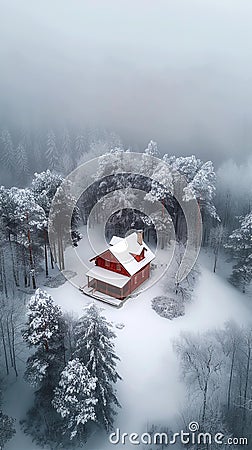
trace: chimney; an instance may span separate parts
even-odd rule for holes
[[[137,230],[137,241],[139,245],[142,245],[143,243],[143,230]]]

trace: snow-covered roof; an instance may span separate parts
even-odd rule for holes
[[[123,266],[131,276],[137,272],[143,267],[154,259],[155,257],[154,253],[150,249],[144,242],[140,245],[137,240],[137,233],[133,232],[128,236],[124,238],[120,238],[114,235],[110,242],[111,246],[109,249],[110,251],[115,257]],[[144,248],[145,250],[145,257],[141,261],[137,261],[132,255],[133,254],[139,255]]]
[[[87,276],[92,277],[96,279],[120,288],[121,288],[126,285],[130,278],[124,275],[96,266],[90,270],[86,273]]]
[[[122,237],[114,236],[113,236],[110,242],[110,245],[114,245],[116,244],[123,239]]]

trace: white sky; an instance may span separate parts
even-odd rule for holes
[[[252,80],[252,4],[250,0],[158,0],[154,2],[149,0],[88,0],[53,0],[0,0],[0,118],[4,120],[11,118],[17,125],[40,123],[48,124],[65,122],[80,126],[88,123],[112,128],[119,133],[128,144],[138,144],[140,148],[152,138],[158,141],[163,151],[186,154],[194,152],[203,157],[211,157],[217,160],[233,155],[239,159],[251,152]]]

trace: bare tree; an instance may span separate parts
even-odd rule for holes
[[[223,225],[222,224],[218,224],[217,226],[211,229],[210,234],[210,246],[213,248],[214,258],[213,272],[215,273],[216,272],[217,264],[219,253],[224,243],[227,236],[227,232]]]
[[[193,392],[194,395],[200,395],[200,399],[201,423],[204,428],[205,424],[206,416],[209,400],[212,395],[220,386],[220,374],[223,361],[223,355],[212,336],[208,333],[202,335],[182,334],[179,340],[176,341],[174,345],[175,350],[180,359],[181,366],[183,377],[186,383],[189,392]]]

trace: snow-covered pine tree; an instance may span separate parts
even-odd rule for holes
[[[48,169],[46,171],[39,173],[35,173],[31,188],[38,204],[44,209],[47,218],[48,218],[53,199],[55,198],[55,205],[62,202],[62,196],[64,199],[64,203],[66,206],[66,210],[71,210],[72,205],[76,204],[76,200],[70,193],[70,182],[65,182],[61,188],[61,184],[63,180],[62,176]],[[61,268],[64,268],[64,258],[63,251],[66,244],[73,244],[76,246],[81,237],[80,233],[78,232],[79,212],[78,207],[75,207],[73,211],[71,223],[72,227],[71,233],[72,237],[72,242],[61,242],[64,234],[68,237],[68,230],[64,230],[63,224],[65,216],[60,215],[62,211],[55,206],[50,218],[57,218],[58,230],[55,229],[55,232],[58,232],[58,239],[55,239],[55,244],[52,245],[51,252],[51,262],[53,259],[59,262]],[[46,242],[48,245],[48,238],[46,235],[47,240]],[[60,242],[61,246],[57,250]],[[47,236],[47,226],[46,228],[46,234]]]
[[[77,161],[77,165],[83,164],[90,160],[91,159],[97,157],[102,156],[108,153],[110,149],[111,148],[107,142],[100,139],[96,139],[91,141],[88,148],[88,151],[81,154]]]
[[[164,199],[168,195],[173,192],[173,180],[172,173],[169,167],[161,163],[154,168],[150,175],[152,178],[151,189],[146,195],[146,199],[152,202],[160,201]]]
[[[61,166],[64,174],[66,174],[66,175],[72,171],[74,166],[73,156],[72,151],[71,140],[69,132],[67,128],[65,128],[63,134],[62,144],[61,161]]]
[[[63,322],[62,313],[60,307],[54,304],[52,297],[45,291],[39,288],[38,288],[28,304],[28,308],[27,315],[28,319],[25,330],[23,332],[23,337],[29,346],[37,346],[44,347],[47,352],[53,343],[58,340],[60,332],[62,334]]]
[[[159,245],[161,249],[164,249],[170,242],[170,241],[172,234],[172,228],[173,226],[171,217],[167,215],[164,215],[160,210],[154,211],[156,212],[151,213],[149,217],[155,224],[156,231],[159,233],[160,240]]]
[[[22,143],[19,143],[18,147],[16,149],[16,166],[18,171],[19,177],[21,180],[27,175],[29,171],[28,166],[28,160],[27,153],[26,149]]]
[[[32,173],[36,170],[42,170],[42,169],[45,165],[45,154],[44,150],[45,146],[45,138],[44,133],[40,130],[37,129],[33,131],[33,153],[32,151],[33,156],[33,160],[29,161],[30,165],[30,170]]]
[[[37,203],[43,208],[45,212],[47,217],[48,217],[52,201],[56,192],[58,188],[61,184],[63,180],[63,177],[57,173],[48,169],[40,173],[35,173],[31,185],[31,189],[34,194]]]
[[[14,426],[14,424],[15,420],[2,412],[2,410],[0,410],[0,450],[2,450],[7,442],[13,437],[16,432]]]
[[[48,133],[47,138],[47,148],[45,154],[49,169],[53,170],[57,170],[59,167],[59,157],[56,142],[56,138],[54,133],[51,129]]]
[[[201,166],[193,178],[188,185],[184,190],[185,196],[184,194],[185,200],[189,200],[196,197],[200,207],[212,217],[219,219],[217,214],[216,209],[213,203],[216,188],[215,185],[216,181],[216,177],[212,161],[208,161],[201,165]]]
[[[39,240],[39,236],[46,223],[46,219],[44,211],[36,202],[33,193],[28,189],[19,189],[15,187],[8,189],[0,187],[0,214],[1,220],[0,226],[5,231],[11,251],[13,263],[18,263],[21,271],[25,272],[25,286],[27,286],[28,279],[32,278],[33,287],[36,288],[35,273],[35,269],[41,257],[41,249]],[[27,271],[29,267],[30,278],[27,275]]]
[[[6,129],[1,132],[0,138],[1,150],[1,162],[6,169],[9,170],[15,169],[15,154],[12,140],[10,132]]]
[[[4,448],[6,443],[13,437],[16,432],[14,425],[15,421],[16,420],[3,413],[2,408],[2,388],[1,383],[2,385],[2,380],[0,380],[0,450]]]
[[[52,297],[45,291],[37,289],[27,306],[28,312],[27,311],[28,320],[25,328],[22,333],[24,339],[30,347],[34,346],[37,350],[33,355],[28,358],[25,376],[28,382],[34,386],[38,386],[45,376],[47,376],[50,369],[56,360],[58,366],[65,364],[65,339],[67,332],[67,326],[60,307],[54,304]]]
[[[89,370],[91,377],[96,378],[95,395],[98,401],[95,406],[96,419],[98,424],[107,430],[111,429],[116,412],[115,408],[120,406],[115,392],[114,385],[121,378],[116,369],[116,363],[119,359],[115,353],[113,340],[115,335],[105,317],[101,315],[98,308],[92,303],[86,308],[84,316],[80,319],[75,329],[76,345],[76,349],[74,353],[74,357],[79,359],[85,366]]]
[[[200,159],[198,159],[193,155],[185,157],[180,157],[170,156],[166,153],[163,157],[164,162],[170,166],[173,171],[177,172],[185,177],[188,183],[191,182],[203,163]]]
[[[62,144],[62,150],[63,154],[67,154],[70,155],[71,153],[71,140],[69,132],[67,128],[65,128],[63,133]]]
[[[204,163],[199,159],[197,159],[194,155],[186,157],[180,157],[170,156],[166,154],[163,159],[170,167],[173,172],[174,181],[178,190],[179,188],[179,184],[176,179],[176,174],[181,174],[187,182],[189,184],[184,189],[184,199],[188,201],[195,198],[198,202],[200,207],[211,216],[215,218],[218,218],[215,207],[213,203],[215,192],[216,175],[214,169],[213,164],[210,160]]]
[[[31,185],[31,189],[38,205],[42,207],[45,212],[46,218],[48,219],[51,206],[54,197],[58,188],[63,180],[62,176],[48,169],[40,173],[35,173]],[[49,248],[48,228],[47,223],[43,231],[44,248],[45,262],[46,276],[48,273],[48,249],[49,249],[51,264],[51,268],[54,269],[54,261],[57,261],[56,250],[55,248]]]
[[[230,250],[233,256],[237,263],[233,266],[233,271],[230,279],[231,283],[236,286],[241,288],[243,293],[245,293],[247,284],[248,286],[252,279],[252,216],[252,212],[251,212],[245,216],[240,218],[240,227],[233,231],[233,233],[229,236],[228,241],[225,245],[226,248]]]
[[[71,173],[74,167],[74,165],[73,160],[71,155],[66,153],[67,154],[63,154],[61,161],[61,163],[62,173],[66,176],[70,173]]]
[[[44,210],[38,205],[31,190],[27,188],[25,189],[20,189],[13,187],[9,191],[9,195],[14,207],[12,212],[15,218],[15,227],[13,233],[15,239],[19,246],[23,247],[24,251],[24,260],[28,259],[29,261],[27,265],[29,266],[33,289],[36,289],[36,267],[38,267],[38,263],[41,259],[42,255],[40,237],[41,232],[46,225],[46,218]]]
[[[141,166],[140,170],[143,175],[148,177],[152,176],[155,165],[153,159],[151,158],[158,158],[159,154],[157,143],[155,141],[151,140],[148,145],[146,149],[144,151],[141,161]]]
[[[89,424],[96,421],[95,404],[96,406],[98,400],[96,397],[96,387],[97,379],[91,376],[88,370],[82,362],[77,358],[76,359],[70,360],[62,372],[58,386],[55,390],[54,397],[52,401],[53,406],[63,419],[63,434],[71,441],[81,444],[86,442],[88,435],[88,428]]]
[[[74,156],[76,162],[80,157],[81,157],[85,150],[85,139],[83,135],[81,134],[76,136],[74,146]]]
[[[182,197],[184,201],[189,201],[193,199],[196,199],[200,208],[203,220],[204,227],[203,234],[203,243],[206,243],[210,232],[210,226],[217,221],[219,221],[219,219],[214,202],[216,187],[216,176],[213,164],[211,161],[204,162],[197,158],[193,155],[188,157],[180,157],[170,156],[166,154],[163,158],[170,168],[173,175],[174,192],[175,196]],[[183,232],[184,227],[181,221],[183,217],[181,208],[175,205],[176,226],[176,231],[181,228]],[[205,216],[208,216],[208,220],[204,220]]]
[[[54,240],[53,246],[55,249],[55,256],[57,254],[57,261],[58,261],[60,270],[65,270],[64,253],[65,248],[69,245],[77,246],[78,242],[81,238],[81,236],[78,230],[78,224],[80,217],[79,212],[79,208],[75,206],[77,202],[75,198],[71,193],[71,181],[66,181],[58,188],[54,199],[53,208],[50,214],[51,236],[51,241]],[[67,214],[69,217],[69,221],[71,221],[71,236],[69,236],[69,230],[66,224],[66,220]],[[62,212],[62,204],[64,204],[64,209]]]
[[[158,146],[156,142],[152,140],[150,140],[150,142],[148,144],[147,148],[145,150],[145,154],[147,154],[154,157],[158,157],[159,153]]]
[[[23,424],[25,432],[31,435],[34,441],[40,446],[48,445],[53,449],[55,444],[62,445],[62,431],[63,423],[61,417],[52,406],[52,400],[54,395],[54,391],[58,384],[61,372],[65,365],[64,350],[59,337],[58,346],[54,342],[54,347],[50,346],[49,351],[39,347],[36,352],[27,361],[27,366],[25,374],[25,380],[29,382],[32,386],[36,388],[34,395],[34,404],[27,413],[27,416]]]
[[[50,295],[44,291],[38,289],[28,305],[28,320],[26,328],[23,332],[24,339],[29,346],[33,346],[37,349],[34,354],[28,358],[24,377],[30,384],[36,388],[33,407],[28,411],[26,420],[24,422],[25,431],[31,435],[38,445],[43,445],[60,444],[62,436],[62,420],[53,407],[52,402],[54,391],[59,381],[61,372],[66,364],[65,357],[66,357],[65,338],[67,332],[64,318],[59,307],[55,305]]]

